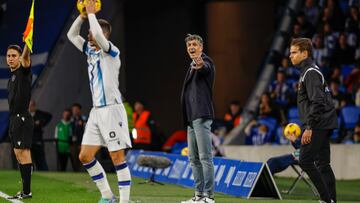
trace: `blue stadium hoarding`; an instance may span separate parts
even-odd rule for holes
[[[267,166],[266,163],[258,162],[249,162],[234,160],[218,157],[214,157],[215,187],[215,192],[218,192],[235,196],[248,199],[252,197],[260,197],[282,199],[277,187]],[[136,162],[138,155],[148,155],[164,157],[170,159],[172,163],[168,168],[162,169],[157,169],[155,172],[155,180],[160,182],[180,185],[181,186],[193,188],[194,184],[194,180],[190,164],[187,157],[175,154],[169,154],[161,152],[153,152],[134,150],[130,150],[127,155],[127,161],[133,176],[144,178],[150,178],[152,172],[151,168],[139,166]]]

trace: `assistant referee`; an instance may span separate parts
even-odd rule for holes
[[[30,185],[31,185],[32,162],[30,149],[32,144],[32,138],[34,123],[32,117],[29,112],[28,109],[31,96],[31,90],[32,76],[30,68],[31,65],[29,49],[26,44],[23,52],[19,45],[10,45],[7,50],[6,59],[11,72],[11,75],[8,82],[8,99],[10,115],[9,134],[16,158],[19,164],[23,187],[23,190],[8,199],[26,199],[32,197]]]
[[[300,69],[301,74],[298,86],[297,103],[299,112],[299,116],[303,127],[305,129],[301,139],[301,144],[299,162],[300,166],[308,175],[320,194],[320,202],[327,203],[336,202],[336,196],[335,177],[330,164],[330,144],[329,139],[332,134],[334,129],[338,128],[338,124],[336,112],[333,102],[332,97],[323,75],[318,67],[312,59],[312,43],[310,39],[306,38],[297,38],[292,40],[290,50],[290,58],[293,65]]]

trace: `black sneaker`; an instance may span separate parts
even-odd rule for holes
[[[28,194],[23,193],[25,192],[18,192],[16,195],[8,197],[7,199],[27,199],[32,198],[32,194],[31,192]]]

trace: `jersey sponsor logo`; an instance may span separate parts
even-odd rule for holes
[[[116,133],[113,131],[112,130],[109,134],[110,138],[115,138],[116,137]]]

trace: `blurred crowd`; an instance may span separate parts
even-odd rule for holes
[[[360,143],[360,120],[359,118],[360,110],[360,40],[359,1],[339,0],[338,1],[332,0],[319,1],[313,0],[306,0],[301,11],[297,14],[295,23],[293,27],[292,34],[289,40],[289,45],[293,38],[304,37],[312,39],[313,45],[313,58],[315,62],[320,68],[331,90],[335,106],[337,110],[340,129],[335,131],[332,137],[332,141],[338,143]],[[256,114],[257,118],[250,123],[246,129],[247,136],[246,143],[250,145],[275,144],[287,144],[290,142],[282,137],[283,128],[287,123],[292,122],[300,124],[296,106],[296,98],[298,81],[300,73],[299,70],[292,66],[289,61],[289,47],[283,54],[277,66],[275,78],[269,86],[268,91],[264,92],[260,99],[259,107]]]

